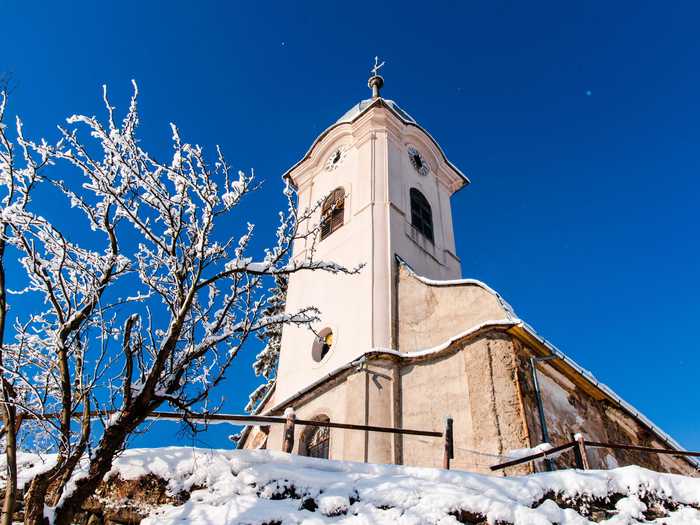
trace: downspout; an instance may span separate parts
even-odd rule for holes
[[[539,357],[531,356],[530,361],[533,381],[538,408],[538,411],[542,435],[542,443],[549,443],[549,437],[542,397],[538,379],[536,366],[538,362],[544,362],[559,358],[555,355],[548,355],[550,356]],[[547,471],[551,471],[555,470],[555,466],[553,462],[550,458],[546,458],[545,461]]]

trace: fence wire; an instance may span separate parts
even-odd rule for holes
[[[460,446],[454,443],[453,448],[455,452],[455,460],[466,466],[477,467],[487,469],[496,464],[502,463],[513,460],[520,459],[523,455],[512,455],[484,452]],[[418,436],[407,436],[404,436],[404,449],[408,446],[406,442],[419,443],[431,447],[435,447],[437,439],[429,439]],[[436,459],[433,466],[439,467],[441,464],[439,459]],[[540,461],[547,458],[538,458],[532,461]]]

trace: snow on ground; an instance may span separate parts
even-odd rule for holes
[[[638,467],[627,467],[604,471],[564,471],[512,477],[489,476],[457,471],[321,460],[268,451],[219,450],[168,447],[127,450],[116,462],[111,474],[126,479],[137,479],[148,474],[154,474],[168,481],[169,490],[176,494],[186,490],[191,498],[181,506],[166,505],[153,509],[142,525],[170,525],[188,523],[193,525],[284,524],[430,524],[449,525],[466,522],[464,516],[484,515],[489,523],[505,522],[520,525],[569,525],[591,523],[574,509],[561,507],[552,499],[543,499],[547,494],[558,493],[557,501],[576,498],[593,501],[617,494],[618,501],[610,504],[613,514],[604,524],[623,525],[643,521],[649,499],[672,500],[681,506],[667,517],[651,522],[672,525],[700,523],[700,502],[700,479],[654,472]],[[38,456],[23,455],[19,463],[39,470]]]

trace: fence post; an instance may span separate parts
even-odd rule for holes
[[[587,454],[584,435],[580,433],[574,434],[574,438],[577,443],[575,450],[575,455],[577,464],[577,468],[585,470],[589,470],[590,466]]]
[[[453,419],[448,415],[445,420],[445,428],[443,436],[444,438],[444,444],[443,467],[445,469],[450,469],[450,460],[454,458],[453,430]]]
[[[296,416],[293,408],[289,407],[285,411],[284,415],[286,419],[285,421],[283,435],[283,442],[282,451],[284,452],[291,453],[293,449],[294,444],[295,422]]]

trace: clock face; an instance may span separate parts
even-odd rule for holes
[[[331,171],[335,169],[341,165],[344,159],[345,155],[345,147],[339,147],[332,152],[329,156],[325,164],[325,168],[327,171]]]
[[[407,151],[412,165],[420,175],[425,176],[430,172],[430,168],[427,162],[416,148],[412,146],[410,146]]]

